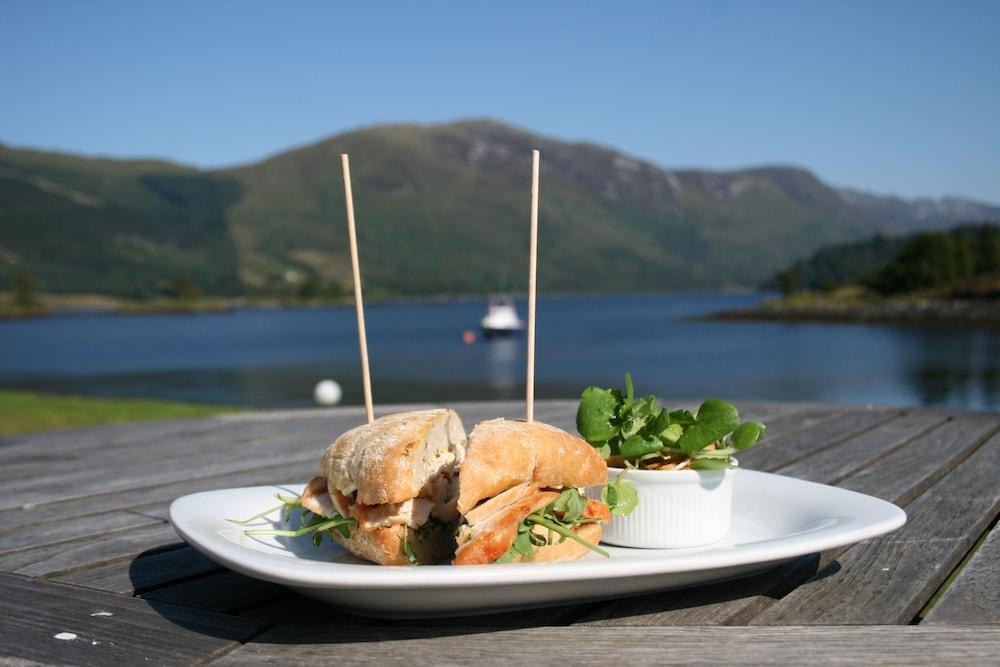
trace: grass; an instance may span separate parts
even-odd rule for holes
[[[242,408],[144,399],[105,399],[41,394],[33,392],[0,390],[0,436],[57,429],[126,422],[190,418],[240,411]]]

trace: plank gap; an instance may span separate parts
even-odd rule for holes
[[[31,578],[41,580],[56,580],[56,578],[87,570],[129,561],[135,558],[135,553],[131,553],[113,557],[104,560],[82,563],[79,565],[54,571],[49,571]],[[185,542],[178,542],[160,545],[144,553],[165,553],[189,547]],[[156,524],[152,527],[159,527],[164,524]]]
[[[915,625],[922,623],[969,563],[975,555],[983,546],[1000,521],[1000,514],[998,514],[970,549],[924,606],[912,620],[910,624]]]
[[[955,418],[949,417],[943,421],[915,434],[903,441],[892,447],[888,448],[868,462],[862,467],[868,467],[876,465],[893,454],[897,451],[907,446],[917,439],[943,427]],[[827,483],[833,486],[837,486],[857,472],[857,469],[837,476]],[[888,422],[873,426],[871,431]],[[984,443],[989,436],[983,439]]]

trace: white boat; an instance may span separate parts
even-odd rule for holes
[[[489,338],[495,336],[502,336],[513,335],[520,331],[524,328],[524,324],[518,315],[513,301],[509,299],[494,298],[489,301],[487,313],[481,320],[481,327],[484,337]]]

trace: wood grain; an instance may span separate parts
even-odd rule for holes
[[[12,572],[32,576],[52,575],[87,568],[117,560],[123,560],[148,550],[169,545],[180,546],[179,539],[171,526],[158,524],[154,526],[67,543],[52,544],[0,556],[0,571]]]
[[[850,549],[814,578],[771,606],[750,623],[760,625],[811,624],[909,624],[1000,510],[1000,436],[995,436],[961,464],[906,507],[908,523],[897,532],[862,543]]]
[[[0,535],[19,532],[24,526],[37,525],[105,513],[114,510],[133,511],[163,519],[167,519],[167,509],[173,500],[187,494],[216,489],[244,486],[252,486],[298,482],[315,474],[319,467],[318,458],[241,471],[223,473],[219,475],[184,480],[71,499],[58,499],[0,512]]]
[[[937,602],[923,622],[925,624],[965,625],[970,623],[1000,625],[1000,531],[995,526],[986,540],[962,570]]]
[[[274,628],[221,658],[217,665],[240,665],[248,663],[319,664],[336,658],[355,664],[403,665],[447,663],[505,665],[526,661],[542,665],[553,664],[606,665],[611,661],[617,664],[806,664],[939,665],[943,662],[956,665],[992,664],[1000,652],[1000,627],[909,626],[748,628],[744,627],[548,627],[490,632],[456,625],[449,629],[405,628],[343,628],[339,630],[287,627]]]
[[[127,531],[149,526],[164,525],[165,520],[137,513],[117,511],[69,520],[37,524],[28,524],[17,529],[0,532],[0,555],[21,551],[47,545],[53,545],[65,542],[77,542],[97,534],[105,535],[121,531]],[[30,516],[30,510],[24,513]]]
[[[811,456],[779,468],[774,472],[793,477],[830,484],[836,484],[856,472],[870,465],[890,452],[947,421],[945,416],[915,412],[905,414],[875,427],[856,436],[829,447]]]
[[[739,458],[741,466],[745,468],[766,471],[772,471],[788,465],[824,449],[865,432],[877,425],[900,416],[901,412],[896,410],[869,408],[861,409],[842,413],[824,421],[807,430],[794,432],[786,436],[772,439],[770,437],[754,448],[740,453]]]
[[[143,599],[172,603],[204,610],[229,613],[258,607],[288,597],[288,591],[279,585],[254,579],[229,571],[224,571],[216,574],[155,589],[141,595]]]
[[[734,625],[744,623],[764,609],[772,602],[784,596],[819,570],[821,560],[818,554],[798,558],[792,563],[754,576],[687,589],[659,592],[607,602],[580,620],[582,624],[611,626],[631,626]]]
[[[153,603],[5,574],[0,575],[0,655],[50,664],[94,665],[147,664],[184,665],[205,660],[236,646],[261,631],[265,627],[256,621],[161,603]],[[71,633],[75,639],[56,639],[60,633]]]
[[[172,543],[163,548],[148,549],[130,558],[117,560],[101,565],[93,565],[50,576],[54,580],[120,594],[133,595],[174,583],[185,581],[224,571],[223,567],[190,547]]]
[[[858,472],[838,485],[843,488],[875,496],[903,506],[918,496],[981,446],[985,439],[995,433],[1000,426],[1000,418],[996,415],[967,414],[956,418],[906,444],[878,462]]]

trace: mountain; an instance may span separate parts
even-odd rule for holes
[[[240,183],[165,162],[100,160],[48,153],[14,150],[0,146],[0,287],[9,286],[17,269],[28,271],[43,290],[58,292],[98,292],[139,298],[160,292],[180,275],[192,278],[207,292],[223,295],[239,294],[244,289],[238,275],[239,262],[226,219],[226,209],[243,195]]]
[[[841,188],[837,191],[846,203],[872,217],[890,223],[901,232],[920,231],[945,228],[972,221],[985,220],[1000,221],[1000,207],[957,197],[944,197],[939,199],[921,198],[906,200],[897,197],[876,195],[846,188]]]
[[[298,277],[342,287],[349,284],[340,153],[350,153],[363,277],[367,294],[467,293],[526,287],[531,148],[542,150],[539,288],[550,291],[610,291],[753,286],[784,266],[822,246],[907,230],[912,218],[890,216],[822,183],[808,171],[790,166],[730,171],[668,170],[605,147],[557,141],[492,121],[466,121],[441,125],[385,125],[349,132],[239,168],[204,171],[164,162],[107,160],[0,147],[0,286],[9,285],[18,268],[32,274],[44,290],[63,292],[102,292],[135,297],[161,293],[181,277],[190,278],[208,293],[225,295],[268,290]]]

